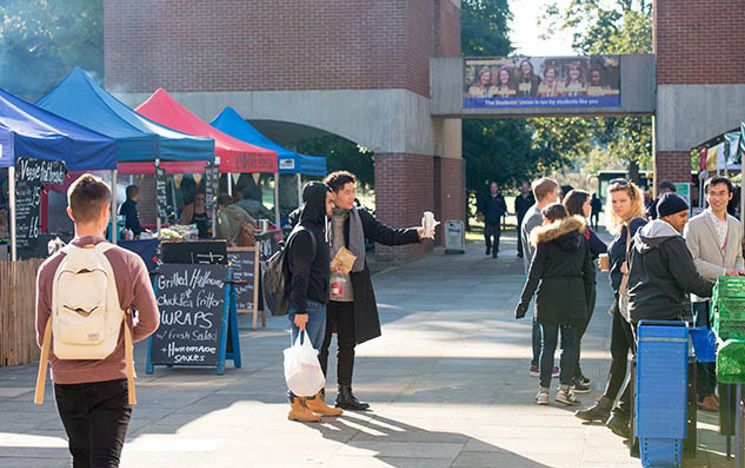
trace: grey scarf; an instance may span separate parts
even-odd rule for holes
[[[360,215],[356,207],[349,210],[344,210],[337,208],[333,211],[335,215],[348,215],[350,223],[348,245],[349,250],[355,255],[356,259],[352,268],[351,272],[360,272],[364,270],[365,264],[365,256],[366,252],[365,247],[365,238],[364,231]]]

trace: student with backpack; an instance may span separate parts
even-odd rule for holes
[[[74,466],[118,466],[135,398],[134,381],[133,343],[145,339],[159,327],[159,312],[146,266],[139,256],[107,242],[103,236],[108,225],[112,196],[110,188],[100,178],[85,173],[69,187],[67,215],[74,221],[75,237],[71,243],[45,261],[38,271],[36,291],[36,323],[37,341],[42,351],[35,401],[39,405],[43,399],[47,360],[51,363],[54,393],[58,411],[66,431]]]
[[[326,226],[328,218],[333,214],[334,202],[334,194],[328,186],[322,183],[309,183],[303,191],[304,206],[300,214],[300,220],[287,239],[285,257],[287,280],[285,293],[289,298],[288,317],[292,327],[291,339],[293,344],[301,332],[305,331],[315,350],[320,350],[323,343],[326,320],[326,305],[329,299],[330,260]],[[337,416],[343,413],[340,409],[328,407],[325,403],[323,390],[314,396],[289,394],[290,408],[288,419],[301,422],[318,422],[321,416]]]

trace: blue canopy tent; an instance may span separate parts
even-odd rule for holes
[[[323,177],[327,174],[326,157],[305,155],[284,147],[269,139],[244,119],[232,107],[228,106],[211,122],[212,126],[233,137],[251,144],[276,151],[278,155],[279,175],[296,175],[297,191],[297,200],[299,205],[301,198],[302,185],[301,180],[301,175]]]
[[[278,154],[280,174],[298,174],[322,177],[326,175],[326,157],[305,155],[286,148],[276,143],[265,136],[243,118],[231,107],[227,107],[211,122],[212,126],[235,138],[260,147],[276,151]]]
[[[67,169],[74,171],[116,170],[116,144],[115,140],[60,117],[20,99],[0,88],[0,167],[8,167],[11,240],[11,257],[14,261],[17,257],[16,246],[15,167],[17,159],[23,157],[46,160],[59,160],[65,162]]]
[[[118,149],[117,156],[119,172],[123,174],[154,174],[156,165],[161,166],[169,173],[180,172],[203,172],[206,163],[214,161],[214,141],[210,138],[193,136],[168,128],[141,115],[121,102],[92,80],[88,74],[76,67],[48,93],[37,101],[38,106],[85,126],[92,128],[116,140]]]

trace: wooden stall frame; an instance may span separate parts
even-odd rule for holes
[[[253,305],[253,310],[243,309],[237,309],[237,314],[253,314],[252,323],[253,330],[258,330],[258,304],[259,292],[260,258],[260,254],[258,246],[252,246],[248,247],[230,247],[227,249],[228,253],[233,252],[255,252],[254,267],[254,272]],[[261,317],[262,327],[266,327],[266,315],[265,310],[261,309]]]

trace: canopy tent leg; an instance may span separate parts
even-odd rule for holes
[[[159,234],[160,233],[161,227],[161,220],[160,215],[157,204],[157,171],[159,167],[159,165],[160,159],[155,159],[156,177],[156,230]]]
[[[15,262],[17,259],[17,243],[16,220],[16,191],[15,170],[14,166],[8,166],[9,188],[10,226],[11,244],[11,261]]]
[[[300,173],[299,172],[296,176],[297,183],[298,207],[302,206],[302,177]]]
[[[232,173],[228,173],[226,174],[227,178],[227,192],[232,198],[233,193],[232,184]]]
[[[117,214],[117,199],[116,195],[117,191],[117,169],[114,169],[111,171],[112,183],[111,218],[110,220],[111,224],[111,242],[116,245],[118,237],[117,229],[118,231]]]
[[[279,195],[279,173],[274,173],[274,206],[276,227],[281,230],[280,219]]]

